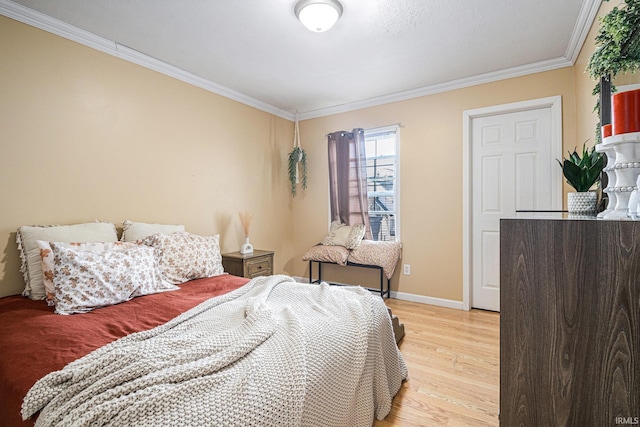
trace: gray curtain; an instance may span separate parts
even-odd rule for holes
[[[349,225],[360,223],[364,224],[366,232],[365,239],[371,239],[368,211],[366,173],[366,163],[364,129],[355,129],[351,132],[341,131],[334,132],[328,135],[328,149],[331,222],[336,220]]]

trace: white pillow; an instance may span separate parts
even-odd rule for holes
[[[363,224],[355,224],[350,226],[339,222],[340,221],[332,221],[329,233],[322,242],[323,245],[336,246],[343,246],[349,249],[354,249],[358,247],[363,238],[365,233],[365,229]]]
[[[224,273],[219,246],[219,235],[209,236],[200,236],[186,232],[178,232],[169,234],[157,234],[143,238],[142,243],[156,248],[159,252],[159,267],[164,280],[174,284],[183,283],[195,279],[216,276]]]
[[[156,224],[149,223],[135,222],[126,219],[123,223],[123,232],[121,240],[124,241],[133,241],[140,240],[148,236],[156,234],[168,234],[176,232],[184,232],[185,228],[184,225]]]
[[[164,285],[157,267],[156,249],[142,245],[136,245],[118,250],[95,251],[78,249],[72,246],[51,242],[54,259],[55,313],[60,314],[84,313],[94,309],[127,301],[138,296],[179,289],[172,285]]]
[[[42,276],[40,250],[37,245],[36,240],[64,242],[117,242],[117,233],[114,223],[95,222],[81,224],[58,226],[20,226],[17,231],[16,239],[22,262],[20,271],[24,274],[25,288],[22,294],[32,299],[38,300],[45,299],[46,295]]]

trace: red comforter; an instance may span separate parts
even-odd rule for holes
[[[33,426],[33,420],[23,422],[19,413],[23,398],[36,381],[48,373],[61,369],[69,363],[112,341],[132,333],[153,328],[166,322],[211,297],[221,295],[244,285],[248,279],[230,275],[224,275],[211,278],[195,280],[181,285],[181,290],[140,297],[124,303],[95,310],[89,313],[66,316],[54,314],[52,307],[48,307],[44,301],[33,301],[21,296],[0,297],[0,426]]]

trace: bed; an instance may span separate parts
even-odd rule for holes
[[[357,287],[340,288],[298,283],[288,276],[265,276],[250,280],[222,273],[211,277],[189,280],[176,286],[176,290],[145,295],[78,314],[60,315],[44,301],[15,296],[0,298],[0,417],[7,426],[56,425],[211,425],[370,426],[374,418],[383,419],[390,411],[392,399],[407,376],[406,366],[395,343],[391,321],[381,298]]]

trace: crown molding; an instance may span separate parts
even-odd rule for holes
[[[234,90],[213,82],[117,43],[71,25],[21,5],[8,0],[0,0],[0,14],[15,20],[111,55],[177,79],[230,99],[288,120],[293,121],[296,116],[292,113],[278,108]]]
[[[291,121],[295,121],[295,113],[284,110],[176,67],[127,47],[8,0],[0,0],[0,14],[51,33],[185,82],[230,99]],[[564,56],[557,58],[437,84],[345,104],[299,113],[298,120],[307,120],[420,97],[531,74],[573,66],[599,10],[602,0],[584,0],[568,46]]]
[[[406,91],[341,105],[300,113],[299,120],[305,120],[362,109],[415,98],[449,91],[521,76],[567,67],[574,65],[601,6],[603,0],[585,0],[582,5],[568,45],[564,56],[553,59],[483,74]]]
[[[602,3],[602,0],[585,0],[582,4],[576,24],[572,32],[571,37],[564,56],[574,65],[591,28],[595,20]]]
[[[451,81],[410,90],[331,107],[320,109],[299,114],[299,119],[304,120],[342,113],[355,110],[378,106],[391,103],[464,88],[532,74],[572,66],[573,64],[563,56],[558,58],[552,59],[482,74],[466,78]]]
[[[116,43],[117,57],[144,67],[161,73],[230,99],[255,108],[294,122],[295,114],[288,112],[226,87],[201,77],[130,48]]]
[[[115,56],[117,51],[114,42],[78,28],[21,5],[8,0],[0,0],[0,14],[26,24],[95,49]]]

